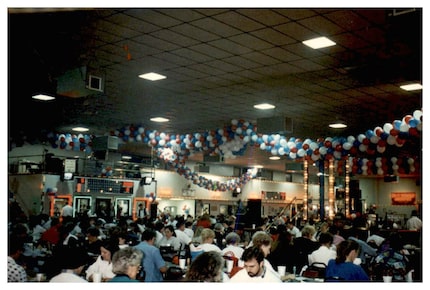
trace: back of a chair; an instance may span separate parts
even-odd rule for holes
[[[308,278],[325,278],[326,268],[327,267],[326,264],[318,262],[314,262],[306,268],[307,269],[303,272],[302,276]]]

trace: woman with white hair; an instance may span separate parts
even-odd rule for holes
[[[142,251],[136,248],[132,247],[129,247],[118,250],[113,256],[112,261],[112,270],[116,276],[107,282],[140,282],[136,278],[141,269],[141,262],[144,255]]]

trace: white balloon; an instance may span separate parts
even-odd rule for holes
[[[355,139],[355,137],[350,135],[349,137],[348,135],[347,141],[352,144],[354,143]]]
[[[303,157],[306,153],[306,151],[302,148],[298,150],[297,154],[299,157]]]
[[[158,144],[163,147],[164,145],[165,147],[165,140],[163,139],[161,139]]]
[[[258,138],[259,137],[255,134],[254,136],[253,134],[251,138],[253,142],[256,142]]]
[[[375,135],[371,137],[370,140],[373,144],[377,144],[380,138],[377,136]]]
[[[318,148],[318,144],[315,142],[311,142],[313,143],[310,143],[309,147],[313,150],[314,150]]]
[[[382,168],[378,168],[377,173],[379,175],[384,175],[384,172]]]
[[[414,163],[414,159],[412,158],[408,158],[407,162],[408,162],[409,165],[413,165]]]
[[[361,152],[365,152],[366,151],[368,146],[363,144],[360,144],[359,149]]]
[[[272,148],[271,153],[273,155],[277,155],[278,154],[278,150],[276,148]]]
[[[409,127],[410,127],[407,123],[403,122],[402,123],[400,126],[400,132],[407,132],[409,131]]]
[[[311,158],[313,161],[317,161],[320,157],[320,155],[317,155],[313,154],[312,153]]]
[[[336,159],[341,159],[342,155],[341,152],[337,151],[335,151],[334,150],[333,155]],[[337,167],[336,165],[335,169]]]
[[[422,111],[420,110],[415,110],[413,114],[414,119],[419,120],[420,120],[420,119],[422,115]]]
[[[323,148],[322,146],[319,150],[320,155],[325,155],[327,152],[327,148],[323,146]]]
[[[231,122],[232,125],[237,125],[238,124],[238,120],[237,119],[233,119]]]
[[[415,172],[415,167],[414,166],[410,166],[410,169],[409,167],[410,172]]]
[[[285,154],[285,151],[283,147],[280,147],[278,150],[278,154],[282,156],[283,155]]]
[[[379,168],[383,165],[382,164],[381,160],[377,160],[376,162],[375,160],[375,166]]]
[[[342,146],[344,150],[350,150],[352,148],[352,144],[349,142],[345,142]]]
[[[392,157],[391,160],[392,163],[395,164],[396,164],[398,160],[397,157]]]
[[[386,147],[377,146],[377,149],[378,153],[382,153],[385,152],[386,148]]]
[[[400,167],[396,164],[395,163],[392,167],[393,170],[397,171],[399,168]]]
[[[262,136],[262,140],[265,142],[269,141],[268,140],[268,136],[269,135],[265,134]]]
[[[266,148],[266,144],[265,143],[261,143],[260,145],[260,149],[263,150],[267,149]]]
[[[359,134],[357,138],[357,139],[361,144],[363,141],[366,137],[364,134]]]
[[[391,135],[389,135],[387,139],[387,143],[390,145],[394,145],[396,142],[396,137]]]
[[[296,159],[297,154],[292,152],[291,153],[290,151],[289,156],[291,159]]]
[[[393,125],[390,123],[385,123],[383,127],[384,132],[389,134],[392,129],[393,129]]]

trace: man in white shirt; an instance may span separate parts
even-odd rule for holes
[[[418,214],[417,210],[413,210],[411,214],[411,217],[407,220],[406,225],[407,229],[410,230],[421,230],[422,226],[422,222],[420,218],[418,218]]]
[[[73,209],[72,204],[71,206],[68,202],[67,204],[63,206],[61,211],[61,215],[63,218],[66,217],[72,217],[73,215]]]
[[[287,231],[292,235],[293,235],[294,238],[301,237],[301,231],[296,227],[292,221],[289,221],[287,224]]]
[[[229,282],[238,283],[269,283],[273,282],[277,283],[281,283],[283,281],[271,271],[268,271],[264,264],[264,254],[262,250],[258,247],[250,247],[244,250],[242,257],[243,262],[244,260],[244,268],[239,271],[230,278]]]
[[[309,264],[310,265],[313,263],[322,263],[326,265],[327,267],[329,259],[335,259],[336,257],[336,250],[333,249],[332,244],[333,240],[333,236],[332,234],[327,232],[320,233],[319,240],[320,245],[319,249],[314,251],[308,256]],[[320,265],[315,265],[318,266]]]

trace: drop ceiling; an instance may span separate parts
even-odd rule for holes
[[[229,125],[232,119],[241,119],[254,123],[260,118],[283,116],[293,119],[293,132],[286,137],[317,139],[321,137],[354,136],[399,119],[422,108],[422,91],[405,92],[398,86],[411,82],[422,82],[422,8],[396,9],[388,8],[324,9],[305,8],[301,9],[201,8],[124,8],[98,9],[8,8],[8,27],[9,141],[15,146],[24,140],[36,142],[47,132],[70,132],[73,126],[82,125],[90,127],[89,134],[100,135],[132,125],[140,125],[146,128],[172,134],[200,133]],[[58,80],[68,72],[81,67],[103,79],[103,92],[95,91],[79,97],[62,96],[57,91]],[[233,162],[246,164],[255,163],[259,157],[269,167],[285,168],[285,159],[276,162],[267,160],[268,155],[255,148],[250,148],[245,156]],[[303,45],[301,41],[320,36],[325,36],[336,42],[336,46],[315,50]],[[31,99],[31,95],[41,91],[50,91],[57,96],[55,101],[43,103]],[[164,80],[153,82],[140,79],[138,75],[150,72],[156,72],[166,76]],[[329,129],[328,124],[337,119],[345,120],[349,127],[339,130]],[[275,110],[259,111],[252,106],[264,102],[276,105]],[[150,122],[150,117],[167,117],[171,122],[159,124]],[[420,150],[419,143],[402,150]]]

